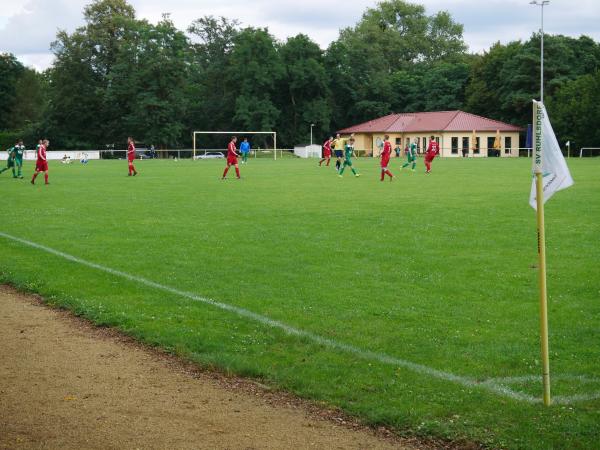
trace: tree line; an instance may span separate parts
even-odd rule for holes
[[[190,147],[192,130],[277,130],[279,145],[288,147],[309,141],[310,124],[315,124],[314,135],[323,139],[334,130],[391,113],[459,109],[522,126],[531,122],[531,99],[539,97],[539,34],[533,34],[529,40],[495,44],[483,54],[469,54],[463,39],[463,27],[444,11],[427,16],[424,6],[400,0],[387,0],[367,9],[357,24],[340,30],[339,37],[324,50],[303,33],[278,42],[266,28],[241,27],[235,18],[198,17],[185,31],[177,29],[167,14],[156,24],[137,18],[133,7],[124,0],[95,0],[83,10],[85,24],[70,34],[61,30],[51,45],[56,60],[43,74],[23,66],[12,54],[0,54],[0,131],[0,146],[6,147],[17,135],[33,142],[43,135],[52,138],[54,148],[75,149],[103,148],[107,144],[124,145],[124,137],[131,135],[158,148]],[[545,35],[545,102],[560,141],[570,140],[576,146],[600,146],[600,127],[596,126],[600,110],[600,45],[589,37],[572,38],[559,35]]]

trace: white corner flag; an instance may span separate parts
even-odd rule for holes
[[[544,204],[555,192],[569,187],[573,185],[574,183],[551,125],[543,103],[533,100],[534,117],[533,132],[534,151],[533,166],[533,170],[534,176],[532,182],[529,202],[531,207],[537,210],[536,199],[536,186],[535,173],[543,173],[543,197]]]

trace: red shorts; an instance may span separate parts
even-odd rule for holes
[[[227,164],[230,165],[234,165],[238,164],[238,162],[237,157],[228,157],[227,160]]]
[[[323,153],[323,158],[330,158],[331,156],[331,151],[329,150],[324,150]]]
[[[133,163],[135,158],[133,155],[128,155],[128,161],[129,163]]]
[[[380,163],[382,168],[387,168],[387,165],[388,167],[390,161],[390,157],[389,156],[387,157],[382,158]]]
[[[37,162],[36,160],[36,171],[44,171],[42,172],[48,171],[48,165],[47,161],[42,161],[38,160]]]

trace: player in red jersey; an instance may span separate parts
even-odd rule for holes
[[[228,146],[227,159],[227,165],[223,173],[222,180],[226,179],[226,176],[230,167],[234,164],[236,173],[238,179],[240,179],[240,173],[237,159],[239,155],[236,151],[236,147],[237,137],[233,136]]]
[[[431,136],[430,139],[427,151],[425,155],[424,161],[426,166],[426,173],[431,173],[431,164],[433,160],[439,153],[439,143],[436,141],[434,136]]]
[[[380,164],[381,166],[381,176],[380,181],[384,181],[385,175],[389,176],[391,182],[393,179],[393,174],[389,171],[387,167],[388,167],[391,155],[392,147],[389,141],[389,135],[384,135],[384,143],[381,155],[380,154],[381,160]]]
[[[331,154],[331,144],[333,140],[333,137],[329,137],[324,143],[322,147],[323,149],[322,158],[319,163],[319,166],[321,166],[323,162],[327,161],[326,162],[326,166],[330,166]]]
[[[44,172],[45,184],[49,184],[48,177],[48,168],[47,157],[46,152],[50,142],[46,139],[41,142],[42,143],[38,146],[37,153],[36,167],[30,184],[35,184],[35,180],[40,172]]]
[[[136,176],[138,173],[135,168],[133,163],[135,159],[135,145],[134,140],[132,137],[128,137],[127,142],[128,140],[128,148],[127,152],[128,164],[128,176]]]

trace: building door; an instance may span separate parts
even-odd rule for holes
[[[458,154],[458,146],[459,138],[457,137],[451,137],[451,154],[454,154],[452,155]]]
[[[377,157],[380,155],[383,148],[384,142],[384,136],[380,135],[374,135],[373,138],[373,156]]]
[[[373,146],[373,140],[372,136],[370,137],[367,135],[365,135],[364,139],[364,143],[366,155],[372,154]]]
[[[494,147],[495,137],[487,137],[487,153],[488,157],[492,157],[497,156]]]
[[[462,140],[462,155],[463,157],[467,157],[469,152],[469,137],[463,137]]]
[[[510,155],[512,152],[512,138],[509,136],[505,136],[505,141],[504,139],[505,145],[505,153],[506,155]]]

